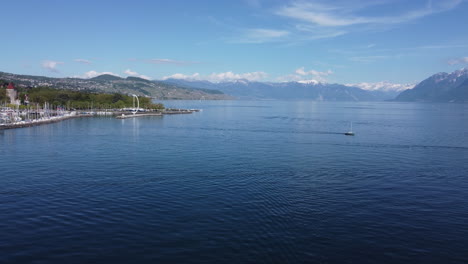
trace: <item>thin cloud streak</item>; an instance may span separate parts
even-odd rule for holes
[[[163,58],[164,59],[152,59],[146,60],[147,63],[154,64],[165,64],[182,66],[187,65],[196,64],[200,62],[184,61],[180,61],[171,59],[167,59]]]
[[[334,38],[356,32],[370,32],[387,30],[397,25],[413,21],[438,13],[448,11],[458,6],[463,0],[450,0],[431,2],[416,9],[403,11],[393,15],[382,16],[362,15],[362,11],[377,6],[382,9],[392,6],[392,1],[343,1],[330,3],[319,0],[314,0],[310,1],[295,1],[277,8],[268,14],[290,19],[293,23],[288,23],[282,28],[254,28],[237,30],[241,33],[234,39],[228,40],[228,43],[237,43],[256,44],[277,42],[298,43],[324,39]]]
[[[256,28],[252,29],[246,29],[236,40],[232,40],[231,43],[260,43],[273,42],[285,40],[288,35],[290,35],[290,32],[286,30],[267,29],[263,28]]]
[[[450,1],[442,1],[430,4],[418,9],[405,12],[398,15],[390,16],[370,17],[372,16],[363,16],[355,14],[358,9],[353,5],[340,5],[324,4],[318,1],[307,2],[297,2],[279,9],[276,13],[277,15],[307,22],[313,25],[325,27],[343,27],[364,24],[398,24],[408,22],[414,20],[433,14],[450,10],[461,4],[462,0],[452,0]]]
[[[447,61],[447,64],[451,65],[462,64],[468,64],[468,57],[460,57],[462,58],[451,59]]]
[[[195,73],[191,75],[187,75],[179,73],[174,74],[169,76],[165,76],[162,78],[163,80],[172,79],[197,80],[205,80],[216,83],[223,82],[237,81],[241,80],[256,81],[260,81],[268,77],[267,73],[260,71],[255,72],[239,73],[235,73],[231,71],[219,73],[214,73],[204,76],[200,75],[199,73]]]
[[[93,64],[92,63],[90,60],[82,59],[75,59],[74,61],[78,63],[89,65]]]

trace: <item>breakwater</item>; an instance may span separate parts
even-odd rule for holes
[[[167,109],[167,110],[148,112],[139,112],[135,114],[130,113],[127,111],[91,111],[78,113],[76,112],[69,112],[59,116],[42,117],[42,118],[0,124],[0,130],[9,129],[28,127],[47,124],[54,123],[62,121],[73,118],[85,117],[104,116],[114,116],[118,119],[122,119],[138,117],[149,116],[162,116],[166,114],[170,115],[177,114],[190,114],[201,110],[195,109]]]
[[[94,115],[90,114],[70,114],[68,115],[60,116],[56,116],[45,118],[36,119],[25,121],[20,121],[12,123],[2,124],[0,124],[0,130],[5,129],[21,128],[25,127],[29,127],[39,125],[54,123],[62,121],[73,118],[86,117],[90,117]]]
[[[126,114],[118,115],[116,117],[117,119],[121,119],[134,118],[138,117],[153,116],[162,116],[162,113],[158,112],[160,113],[153,113],[137,114],[132,114],[124,115]]]

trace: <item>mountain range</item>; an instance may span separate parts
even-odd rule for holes
[[[309,83],[293,82],[272,83],[268,82],[254,82],[246,80],[240,80],[229,82],[214,83],[207,81],[176,79],[168,79],[164,81],[169,84],[173,84],[188,87],[192,87],[208,89],[215,89],[239,99],[244,99],[263,100],[267,99],[272,100],[292,100],[303,99],[319,101],[381,101],[395,98],[396,94],[394,91],[387,91],[377,90],[373,91],[365,90],[356,87],[339,84],[332,84],[316,82]]]
[[[433,75],[416,85],[408,84],[394,84],[386,82],[350,84],[345,85],[314,82],[307,83],[295,82],[274,83],[250,82],[246,80],[240,80],[232,82],[213,83],[206,81],[193,80],[171,79],[165,80],[166,83],[176,84],[187,87],[195,87],[209,89],[216,89],[240,99],[279,99],[283,100],[302,99],[321,101],[382,101],[386,100],[390,101],[425,102],[468,102],[468,68],[464,68],[450,73],[438,73]]]
[[[160,80],[148,80],[137,77],[122,78],[114,75],[101,75],[90,79],[72,78],[54,78],[38,76],[20,75],[0,72],[0,79],[14,82],[20,85],[33,87],[40,86],[49,86],[53,88],[77,90],[88,90],[97,92],[135,94],[161,99],[233,99],[268,100],[298,100],[331,101],[380,101],[389,100],[394,101],[449,102],[468,102],[468,67],[451,73],[438,73],[422,81],[411,89],[412,85],[401,85],[382,82],[372,84],[368,83],[352,84],[334,84],[315,82],[284,82],[280,83],[240,80],[216,83],[202,80],[172,79]]]

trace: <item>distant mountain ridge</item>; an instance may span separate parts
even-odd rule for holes
[[[55,78],[39,76],[22,75],[0,72],[0,79],[14,82],[19,85],[35,87],[36,86],[47,86],[60,89],[83,90],[110,93],[118,93],[143,95],[161,99],[184,99],[188,100],[197,99],[239,99],[262,100],[302,100],[325,101],[381,101],[390,100],[395,101],[448,102],[468,102],[468,69],[466,68],[450,73],[437,73],[419,83],[411,89],[403,90],[413,85],[408,84],[404,85],[393,84],[384,82],[378,83],[364,83],[352,85],[333,84],[316,82],[285,82],[279,83],[242,80],[214,83],[203,80],[169,79],[163,81],[151,80],[130,76],[126,78],[107,74],[88,79],[74,78]]]
[[[97,76],[89,79],[89,80],[96,81],[112,81],[119,80],[123,80],[125,79],[114,75],[108,74],[104,74]]]
[[[46,86],[59,89],[78,90],[84,90],[108,93],[113,93],[134,94],[152,97],[159,99],[183,99],[187,100],[200,99],[231,99],[231,97],[219,91],[206,89],[200,89],[180,86],[175,84],[170,84],[158,81],[151,81],[137,77],[132,77],[122,78],[117,76],[106,74],[89,79],[73,78],[55,78],[39,76],[22,75],[0,72],[0,79],[13,82],[19,85],[33,87],[42,86]]]
[[[264,82],[259,82],[244,80],[239,80],[230,82],[212,83],[207,81],[176,79],[168,79],[163,82],[184,86],[209,89],[216,89],[240,99],[261,99],[292,100],[303,99],[319,101],[380,101],[392,99],[396,96],[396,92],[376,91],[369,91],[358,88],[345,85],[314,82],[313,83],[295,82],[272,83]]]
[[[468,102],[468,68],[463,68],[463,69],[448,73],[443,72],[435,74],[421,82],[412,89],[400,93],[395,99],[395,101],[405,101],[409,102],[413,101],[432,102]]]

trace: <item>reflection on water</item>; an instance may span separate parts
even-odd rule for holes
[[[177,263],[221,262],[244,263],[304,263],[464,263],[468,262],[467,190],[468,152],[468,106],[453,104],[365,103],[202,101],[168,101],[164,105],[181,108],[202,108],[202,112],[186,115],[135,118],[119,120],[107,117],[75,119],[48,125],[0,132],[0,235],[0,262],[11,263],[45,262],[60,263],[118,262]],[[352,120],[356,137],[343,136]]]

